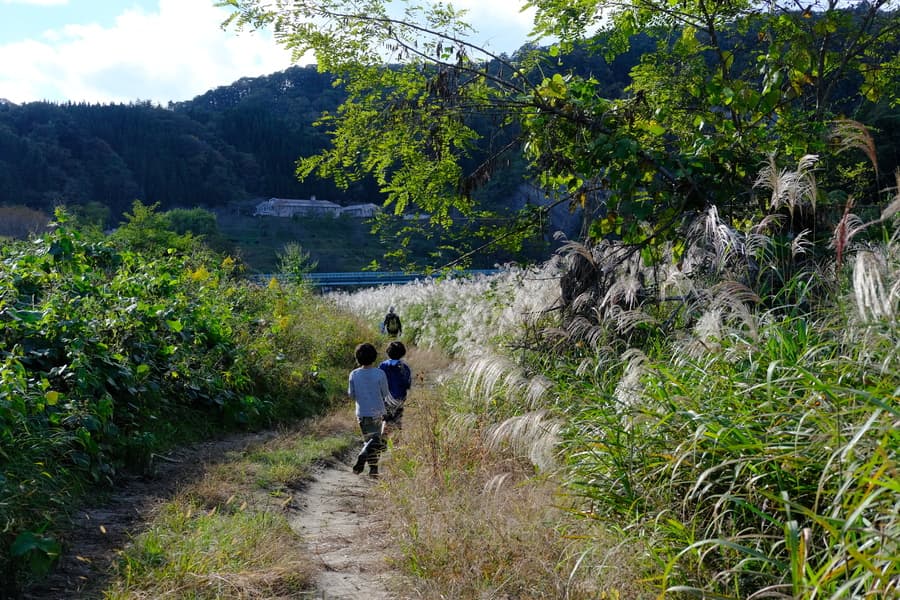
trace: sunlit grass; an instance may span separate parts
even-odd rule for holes
[[[287,524],[285,517],[269,512],[207,510],[185,498],[166,504],[148,530],[136,537],[120,558],[116,572],[118,581],[103,596],[110,600],[171,597],[204,599],[288,597],[311,588],[309,561],[301,549],[300,541]]]
[[[555,271],[549,268],[542,271],[536,269],[528,270],[512,267],[498,275],[490,276],[479,275],[471,278],[419,282],[402,286],[392,285],[369,289],[356,293],[336,293],[328,296],[336,305],[357,315],[375,326],[379,323],[390,306],[394,306],[403,320],[403,338],[413,340],[422,348],[437,347],[457,358],[484,351],[486,345],[517,336],[534,321],[545,317],[545,309],[554,302],[558,293],[558,285],[554,278]]]
[[[300,428],[282,432],[257,446],[242,452],[235,452],[207,470],[197,481],[187,487],[173,500],[161,506],[145,530],[136,535],[117,561],[113,580],[103,597],[113,600],[168,597],[210,599],[295,597],[312,589],[313,564],[303,547],[303,541],[290,528],[283,510],[293,499],[316,463],[329,460],[345,452],[356,440],[352,419],[344,410],[307,423]]]
[[[327,437],[317,437],[289,435],[282,435],[260,448],[249,453],[240,463],[242,479],[250,476],[261,488],[268,488],[278,485],[284,485],[308,477],[315,463],[321,460],[335,457],[347,451],[357,440],[353,426],[349,425],[343,433]],[[228,472],[235,470],[235,465],[231,465],[220,474],[224,480],[229,478]]]

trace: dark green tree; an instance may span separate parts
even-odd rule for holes
[[[229,0],[219,3],[234,10],[230,22],[237,28],[273,25],[278,41],[301,55],[312,50],[320,70],[336,75],[349,93],[341,108],[321,119],[332,136],[330,148],[300,161],[299,175],[319,174],[346,186],[368,174],[374,176],[398,213],[412,206],[428,212],[437,224],[478,213],[471,191],[486,181],[509,152],[524,151],[532,176],[548,190],[566,189],[568,202],[588,208],[598,199],[603,204],[591,229],[592,236],[615,236],[640,245],[674,232],[685,217],[710,205],[742,210],[766,209],[752,194],[754,175],[770,154],[793,165],[801,155],[836,153],[828,138],[833,123],[876,101],[897,108],[899,17],[896,0],[849,4],[831,1],[809,5],[716,0],[633,0],[628,2],[535,0],[523,4],[536,9],[535,36],[553,35],[559,42],[547,48],[528,47],[513,57],[494,54],[472,43],[463,16],[449,5],[404,3],[402,11],[381,0],[280,1]],[[611,97],[608,84],[587,71],[559,70],[566,52],[581,47],[609,61],[628,51],[636,36],[653,43],[631,75],[626,94]],[[476,114],[490,120],[497,130],[516,132],[504,145],[497,144],[498,136],[484,136],[472,124]],[[485,157],[475,167],[464,167],[476,154]],[[509,220],[511,228],[532,234],[515,220]]]
[[[314,271],[318,265],[318,261],[312,259],[310,253],[304,250],[300,244],[295,242],[292,242],[285,245],[282,252],[278,253],[279,265],[279,272],[288,275],[294,283],[301,283],[305,275]]]
[[[166,214],[158,212],[158,204],[146,205],[136,200],[133,204],[131,212],[124,215],[125,220],[115,231],[111,236],[114,241],[126,248],[138,252],[143,252],[149,255],[165,255],[174,251],[187,251],[194,247],[198,244],[198,238],[189,232],[179,234],[173,228],[171,222]]]

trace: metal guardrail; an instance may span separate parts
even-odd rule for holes
[[[315,286],[324,288],[341,287],[373,287],[381,285],[402,284],[409,283],[417,280],[432,279],[443,277],[463,277],[475,275],[489,275],[497,273],[498,269],[474,269],[476,270],[455,271],[445,274],[439,272],[434,274],[412,273],[397,271],[326,272],[315,272],[304,275],[305,279]],[[253,281],[263,284],[274,278],[281,281],[288,279],[289,275],[274,273],[272,274],[255,274],[248,277]]]

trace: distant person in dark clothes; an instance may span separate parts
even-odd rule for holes
[[[406,349],[403,343],[399,341],[392,341],[388,346],[386,352],[388,359],[380,363],[379,367],[386,375],[391,396],[394,400],[388,404],[385,418],[385,422],[393,425],[402,430],[402,420],[405,400],[412,381],[411,370],[407,363],[402,360],[406,353]]]
[[[399,336],[402,332],[402,324],[400,318],[395,312],[395,308],[391,306],[382,323],[381,328],[382,333],[386,333],[393,337]]]
[[[382,370],[373,366],[377,358],[377,351],[372,343],[362,343],[355,348],[355,358],[359,366],[349,374],[348,394],[356,405],[356,415],[363,437],[364,444],[353,467],[353,472],[359,474],[364,470],[365,464],[369,464],[369,476],[378,478],[378,461],[380,452],[384,449],[383,435],[383,422],[387,402],[392,402],[387,377]]]

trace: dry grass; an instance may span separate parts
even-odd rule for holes
[[[380,502],[390,525],[396,564],[412,578],[408,598],[555,598],[578,599],[651,597],[639,587],[634,548],[616,544],[611,534],[598,532],[591,520],[573,517],[572,499],[565,497],[551,475],[536,475],[533,465],[497,439],[490,427],[470,415],[454,414],[448,409],[448,396],[460,392],[453,384],[426,377],[412,390],[402,431],[395,434],[384,462],[384,485],[377,488],[382,496]],[[433,352],[411,352],[411,362],[416,372],[430,374],[435,366],[444,373],[448,362]]]
[[[242,453],[234,453],[230,460],[212,468],[195,488],[201,496],[221,496],[225,493],[211,488],[218,487],[226,491],[232,486],[243,486],[248,482],[255,482],[257,488],[266,489],[294,483],[305,478],[316,461],[342,455],[355,441],[356,422],[349,404],[346,410],[339,410],[323,417],[309,420],[293,428],[281,430],[278,434],[256,447]]]
[[[425,384],[424,374],[428,373],[430,381],[439,380],[441,375],[449,373],[453,365],[453,360],[445,353],[436,349],[425,348],[420,346],[412,346],[408,348],[408,354],[404,359],[414,366],[419,376],[418,383]]]
[[[435,281],[420,281],[401,286],[389,285],[370,288],[353,293],[329,293],[329,298],[336,307],[349,312],[377,327],[389,306],[395,306],[403,321],[403,341],[413,340],[419,348],[437,347],[455,357],[462,357],[481,347],[490,345],[499,338],[515,338],[535,321],[544,318],[546,308],[554,303],[558,294],[558,286],[552,266],[546,266],[543,270],[518,268],[510,266],[497,275]]]

